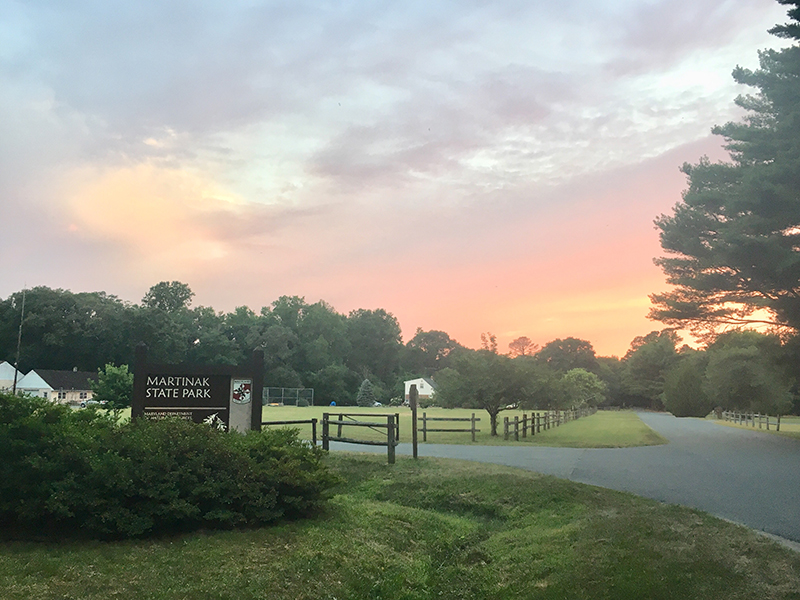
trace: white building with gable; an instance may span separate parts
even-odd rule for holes
[[[415,379],[404,381],[405,392],[404,393],[404,398],[406,401],[410,400],[410,391],[411,385],[416,385],[418,393],[418,397],[421,399],[429,399],[434,395],[436,384],[430,378],[419,378]]]
[[[0,363],[0,390],[11,390],[13,386],[15,374],[15,367],[8,362],[4,361]],[[18,382],[22,379],[24,374],[20,372],[17,372],[16,377]]]

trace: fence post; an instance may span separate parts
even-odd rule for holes
[[[770,429],[770,417],[768,414],[766,417],[766,430],[769,431]]]
[[[399,417],[399,413],[395,413],[396,437],[395,435],[395,437],[397,442],[401,441],[400,440],[400,432],[399,425],[400,421]]]
[[[536,433],[541,433],[541,413],[537,412],[536,415]]]
[[[777,416],[776,431],[779,432],[780,430],[781,415],[779,413]]]
[[[475,442],[476,440],[476,430],[475,424],[476,422],[475,417],[475,413],[473,412],[471,416],[471,429],[472,441]]]
[[[396,424],[394,415],[387,415],[387,440],[388,462],[390,464],[395,464],[395,430]]]
[[[514,415],[514,433],[515,441],[519,441],[519,419],[518,415]]]
[[[522,421],[522,437],[524,440],[527,436],[527,414],[523,412]]]
[[[409,400],[411,412],[412,442],[412,454],[414,459],[418,459],[418,440],[417,415],[418,393],[416,385],[412,384],[409,391]]]
[[[317,434],[317,419],[313,417],[312,422],[312,442],[314,446],[316,446]]]
[[[509,438],[509,422],[508,417],[504,417],[504,440],[508,440]]]
[[[343,425],[342,424],[344,414],[339,414],[338,418],[339,422],[337,432],[337,437],[341,438],[342,436],[342,429]]]
[[[427,429],[426,412],[423,412],[423,429],[422,427],[423,435],[423,442],[427,442]]]
[[[328,451],[329,449],[329,413],[323,413],[322,428],[322,444],[323,450]]]

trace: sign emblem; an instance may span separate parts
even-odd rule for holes
[[[232,396],[232,401],[237,404],[250,404],[252,397],[252,380],[248,379],[233,379],[232,384],[233,389]]]

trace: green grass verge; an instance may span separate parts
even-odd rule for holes
[[[800,555],[741,527],[695,511],[510,468],[457,461],[399,458],[397,465],[387,466],[383,457],[337,452],[328,459],[344,480],[324,513],[315,518],[252,531],[197,534],[145,542],[0,543],[0,597],[10,600],[71,599],[95,600],[111,598],[144,600],[209,599],[331,600],[608,599],[800,599]]]
[[[775,431],[775,417],[771,417],[770,431],[763,428],[759,429],[757,423],[755,428],[751,424],[745,425],[740,425],[736,423],[719,420],[714,421],[719,424],[731,427],[751,430],[765,433],[766,434],[780,435],[800,439],[800,417],[794,416],[781,416],[781,431]]]
[[[476,442],[471,442],[471,433],[434,432],[427,435],[428,443],[482,445],[523,445],[561,447],[628,447],[663,444],[666,440],[647,426],[632,411],[600,411],[594,415],[569,422],[534,435],[514,441],[512,436],[507,442],[503,437],[502,420],[506,415],[512,420],[515,415],[521,419],[523,412],[509,410],[500,413],[499,436],[491,437],[488,413],[479,410],[430,408],[424,411],[428,417],[470,417],[474,411],[476,417],[481,419],[477,426],[481,430],[476,436]],[[265,406],[262,413],[264,421],[301,420],[316,418],[321,422],[323,413],[339,414],[328,407]],[[338,412],[364,414],[358,420],[370,420],[369,415],[392,413],[400,415],[400,442],[411,442],[411,414],[409,408],[397,407],[370,408],[350,407],[337,407]],[[343,436],[358,439],[376,440],[385,439],[385,429],[372,430],[360,427],[343,427]],[[429,427],[454,428],[469,428],[469,422],[429,422]],[[295,425],[304,439],[311,439],[311,425]],[[418,413],[418,427],[421,427],[422,409]],[[321,424],[318,423],[317,437],[321,437]],[[421,431],[418,435],[419,443],[423,443]]]

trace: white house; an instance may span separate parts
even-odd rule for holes
[[[10,390],[14,387],[13,386],[15,374],[15,367],[8,362],[4,361],[0,363],[0,391],[5,389]],[[21,380],[24,374],[20,372],[17,372],[17,383]]]
[[[56,402],[70,404],[77,404],[92,398],[92,392],[89,380],[97,380],[97,372],[74,371],[67,371],[38,369],[32,370],[17,382],[17,390],[37,396],[44,397]]]
[[[409,394],[411,385],[416,385],[418,393],[418,397],[421,399],[430,399],[434,394],[436,385],[430,378],[418,378],[416,379],[408,380],[404,381],[405,390],[404,397],[406,401],[410,400]]]
[[[18,379],[16,388],[18,392],[24,392],[36,396],[50,398],[50,394],[53,389],[35,370],[31,370],[29,373]]]

